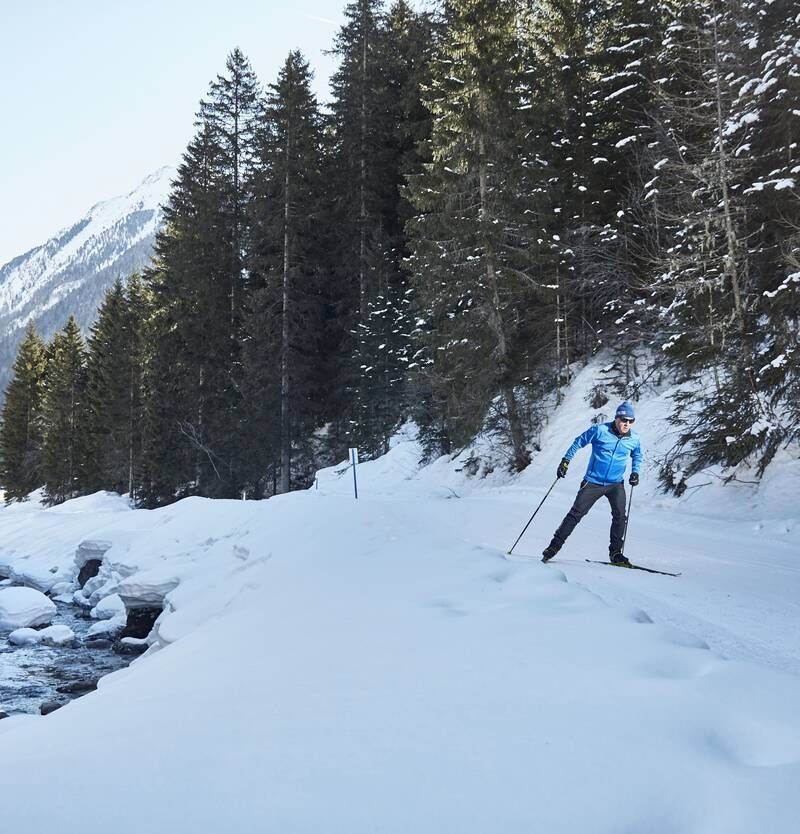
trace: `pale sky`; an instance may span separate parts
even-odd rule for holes
[[[194,130],[194,114],[212,78],[225,71],[226,56],[237,45],[246,53],[263,86],[273,82],[290,49],[301,49],[316,74],[315,93],[325,101],[329,76],[335,68],[334,56],[325,56],[343,19],[344,0],[110,0],[0,0],[0,265],[42,243],[61,228],[81,218],[93,204],[133,189],[142,179],[163,165],[176,165]]]

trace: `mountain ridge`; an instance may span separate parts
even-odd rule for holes
[[[29,323],[33,322],[44,338],[48,338],[64,324],[70,315],[74,315],[85,335],[107,290],[118,278],[125,278],[146,265],[150,258],[156,233],[161,225],[161,205],[166,201],[176,170],[170,166],[163,166],[147,176],[131,191],[96,203],[77,221],[59,230],[44,242],[0,266],[0,363],[0,399],[4,394],[18,346]]]

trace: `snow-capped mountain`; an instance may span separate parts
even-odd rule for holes
[[[118,278],[124,278],[145,265],[149,260],[156,231],[161,221],[160,205],[166,201],[175,168],[163,167],[147,177],[130,193],[96,204],[76,223],[60,231],[44,243],[0,267],[0,401],[7,384],[16,352],[28,324],[33,322],[46,339],[62,327],[70,314],[74,315],[84,332],[93,320],[106,290]]]

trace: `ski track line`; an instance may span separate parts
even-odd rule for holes
[[[613,576],[605,577],[595,576],[590,569],[582,572],[580,577],[570,576],[570,581],[586,589],[613,607],[643,611],[653,622],[676,628],[706,642],[712,650],[723,658],[760,664],[776,670],[800,675],[800,656],[788,655],[774,649],[763,641],[745,638],[726,627],[665,602],[657,597],[618,583]],[[585,563],[575,560],[560,559],[544,567],[561,567],[570,571],[582,567]],[[540,557],[512,554],[503,554],[508,561],[534,564],[541,561]],[[673,576],[659,577],[654,581],[672,580]]]
[[[687,612],[646,593],[618,585],[612,578],[602,581],[602,588],[582,577],[569,579],[598,596],[606,603],[615,607],[628,607],[643,611],[655,622],[679,629],[707,643],[712,650],[724,658],[760,664],[776,670],[800,675],[800,656],[786,655],[776,651],[763,642],[745,638],[725,627]],[[561,560],[568,570],[573,567],[568,561]]]

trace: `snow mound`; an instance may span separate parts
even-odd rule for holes
[[[17,646],[28,646],[40,644],[52,646],[66,646],[74,642],[75,634],[67,625],[54,625],[40,630],[29,628],[23,628],[17,629],[8,635],[8,642]]]
[[[118,594],[112,594],[100,600],[90,613],[93,618],[102,620],[109,619],[116,617],[125,617],[127,613],[125,605],[121,598]]]
[[[47,624],[51,621],[57,610],[55,605],[45,594],[32,588],[24,587],[5,587],[0,590],[0,631],[12,631],[17,629]]]
[[[116,616],[109,619],[103,620],[93,624],[87,631],[87,637],[94,637],[101,636],[112,638],[118,636],[125,628],[127,624],[127,616]]]
[[[47,513],[56,515],[80,513],[113,512],[125,512],[133,509],[133,505],[129,499],[116,493],[104,491],[99,491],[92,494],[79,497],[47,509]]]
[[[40,640],[40,632],[35,629],[26,627],[17,629],[11,632],[8,636],[8,642],[17,646],[27,646],[37,644]]]
[[[57,646],[64,646],[73,642],[75,638],[74,632],[67,625],[53,625],[39,631],[41,642],[46,645]]]

